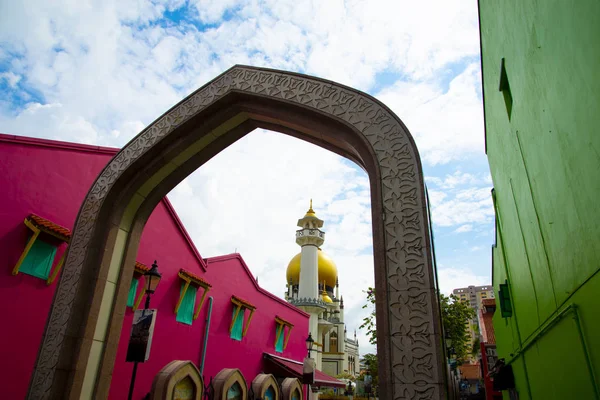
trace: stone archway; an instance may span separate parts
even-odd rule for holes
[[[223,149],[256,128],[265,128],[304,139],[355,161],[368,172],[371,185],[380,384],[380,397],[385,399],[440,398],[444,396],[443,357],[436,292],[436,282],[432,264],[425,189],[419,156],[412,137],[400,119],[380,102],[366,94],[330,81],[293,73],[242,66],[234,66],[189,96],[151,124],[123,148],[102,171],[85,198],[77,218],[69,250],[54,300],[30,385],[29,399],[59,398],[107,398],[133,266],[144,224],[158,202],[183,179]]]

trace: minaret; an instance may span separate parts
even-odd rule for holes
[[[309,331],[315,341],[321,341],[324,327],[320,330],[319,321],[320,317],[327,308],[322,297],[323,293],[319,293],[318,268],[318,249],[324,242],[325,233],[319,229],[323,226],[323,221],[318,219],[312,207],[312,198],[309,209],[304,217],[298,220],[297,225],[301,228],[296,233],[296,243],[301,246],[300,272],[299,275],[298,292],[293,304],[306,312],[310,315],[309,322]],[[322,342],[320,346],[315,346],[311,355],[314,360],[318,369],[322,369],[321,360],[323,348]],[[317,398],[314,394],[311,398]]]
[[[317,218],[312,206],[312,198],[309,209],[306,214],[302,219],[298,220],[297,225],[302,229],[296,230],[296,243],[301,246],[301,257],[298,299],[320,299],[318,276],[318,249],[324,242],[325,233],[319,229],[323,226],[323,221]]]

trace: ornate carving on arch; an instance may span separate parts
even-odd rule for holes
[[[441,369],[444,364],[440,341],[433,336],[439,335],[439,322],[429,244],[429,236],[423,178],[418,153],[408,130],[392,112],[375,99],[361,92],[329,81],[292,73],[241,66],[234,66],[178,104],[139,134],[113,158],[94,183],[80,210],[69,251],[55,298],[30,386],[29,398],[41,399],[49,397],[53,384],[62,380],[55,377],[60,354],[63,349],[68,323],[74,309],[78,289],[81,284],[84,264],[95,228],[104,222],[99,219],[100,210],[108,206],[105,201],[114,184],[138,159],[183,124],[229,94],[240,92],[276,100],[282,105],[296,104],[321,116],[326,116],[354,129],[371,147],[378,168],[380,192],[373,196],[381,200],[381,204],[372,206],[381,207],[385,252],[379,259],[385,262],[385,280],[379,279],[376,283],[376,290],[387,298],[387,324],[377,326],[380,330],[382,359],[389,359],[390,375],[381,382],[390,388],[394,398],[403,398],[406,385],[413,385],[423,393],[435,393],[427,398],[435,398],[442,392],[443,378]]]

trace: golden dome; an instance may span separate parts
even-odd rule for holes
[[[322,300],[326,303],[333,303],[333,300],[329,297],[328,293],[324,290],[322,292]]]
[[[318,251],[318,282],[322,282],[325,281],[327,287],[335,287],[337,279],[337,268],[333,260],[320,249]],[[299,253],[291,259],[288,265],[286,274],[287,282],[296,285],[299,283],[301,258],[301,253]]]

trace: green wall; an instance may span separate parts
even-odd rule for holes
[[[508,281],[514,310],[512,317],[503,319],[500,312],[495,313],[494,322],[499,355],[510,361],[514,371],[520,399],[597,399],[600,382],[600,277],[597,273],[600,268],[600,86],[600,0],[479,0],[481,33],[484,103],[486,126],[486,147],[494,185],[497,222],[496,244],[493,249],[493,284],[497,294],[501,283]],[[510,117],[500,85],[502,58],[513,102]]]

